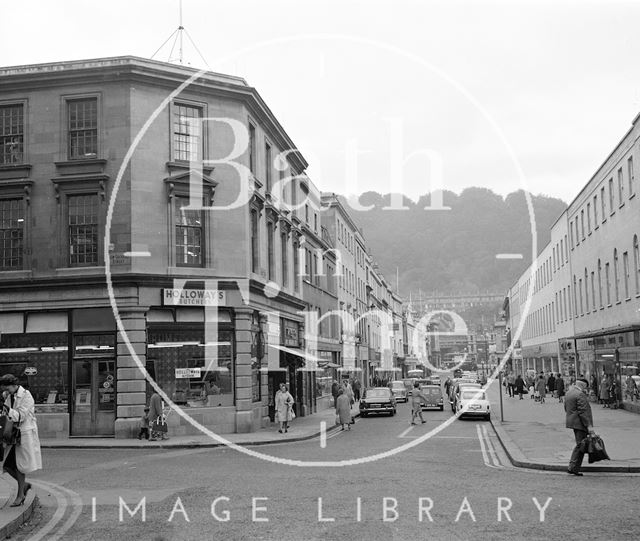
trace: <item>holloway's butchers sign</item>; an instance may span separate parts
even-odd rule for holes
[[[175,368],[175,379],[200,378],[201,376],[201,367],[195,368]]]
[[[162,301],[163,305],[198,306],[222,306],[226,305],[226,292],[219,290],[199,289],[201,290],[189,289],[184,289],[164,288],[162,291]]]

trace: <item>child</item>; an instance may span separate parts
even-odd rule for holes
[[[150,435],[149,434],[149,412],[150,408],[148,406],[144,408],[144,413],[140,420],[140,430],[138,435],[138,439],[141,440],[143,435],[145,436],[145,439],[149,440]]]

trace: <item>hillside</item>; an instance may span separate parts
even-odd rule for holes
[[[530,218],[523,191],[514,192],[503,198],[486,188],[467,188],[460,195],[446,191],[442,201],[452,210],[424,210],[430,200],[427,194],[417,204],[404,197],[404,204],[409,210],[382,210],[389,204],[390,196],[371,192],[362,194],[359,200],[361,205],[374,205],[373,209],[366,211],[349,210],[355,221],[363,229],[365,238],[385,277],[395,286],[397,267],[401,295],[408,297],[409,293],[437,291],[444,293],[488,291],[504,293],[531,262],[532,235]],[[538,253],[549,241],[551,227],[566,207],[565,203],[558,199],[540,195],[532,197],[536,224]],[[521,260],[496,260],[497,253],[521,253],[525,257]]]

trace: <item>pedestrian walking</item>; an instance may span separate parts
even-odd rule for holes
[[[549,392],[552,397],[555,396],[556,384],[556,380],[553,373],[551,373],[547,381],[547,387]]]
[[[563,403],[563,399],[565,395],[565,385],[564,380],[561,375],[562,374],[558,374],[558,376],[556,380],[556,390],[559,401],[559,403]]]
[[[599,394],[600,401],[603,405],[603,408],[609,408],[610,404],[609,403],[610,397],[609,393],[610,389],[610,383],[606,374],[604,374],[600,384],[600,396]]]
[[[588,435],[594,435],[593,420],[590,404],[587,397],[588,381],[582,378],[577,380],[573,386],[569,388],[564,405],[566,416],[566,428],[573,429],[576,444],[573,450],[568,468],[567,473],[578,476],[583,476],[580,470],[585,452],[582,442]]]
[[[521,375],[518,375],[515,381],[515,386],[516,394],[518,394],[520,400],[523,400],[523,395],[524,391],[525,383]]]
[[[334,401],[334,408],[336,405],[336,403],[340,388],[339,384],[335,379],[332,384],[331,390]]]
[[[16,498],[10,506],[15,507],[23,505],[28,492],[32,487],[31,483],[26,481],[26,475],[42,468],[41,452],[35,413],[35,405],[34,400],[30,392],[19,384],[18,378],[11,374],[5,374],[0,379],[0,386],[2,390],[4,400],[2,410],[2,414],[7,416],[12,421],[19,424],[20,432],[20,443],[10,444],[4,448],[3,459],[3,470],[16,480],[18,487]]]
[[[293,403],[293,397],[289,392],[285,383],[280,383],[279,388],[275,396],[275,406],[276,412],[275,416],[276,422],[280,423],[279,433],[287,433],[288,429],[289,423],[295,416],[292,409]]]
[[[540,403],[545,403],[546,389],[546,383],[544,377],[545,376],[541,374],[536,384],[536,390],[539,395],[539,399]]]
[[[350,402],[351,406],[354,402],[354,395],[353,390],[348,380],[344,380],[343,385],[343,389],[345,394],[349,397]]]
[[[508,392],[510,397],[514,397],[515,379],[513,372],[509,372],[508,376],[507,377],[507,384]]]
[[[412,409],[412,415],[411,424],[415,425],[416,416],[419,416],[422,424],[426,423],[423,417],[422,412],[422,403],[427,401],[427,399],[420,389],[420,384],[416,381],[411,391]]]
[[[346,425],[350,431],[352,422],[351,409],[351,402],[344,388],[340,388],[336,406],[336,423],[341,425],[341,430],[344,430],[345,426]]]
[[[634,400],[637,394],[637,390],[635,382],[630,374],[628,375],[625,381],[625,395],[630,401]]]
[[[141,440],[143,435],[147,441],[150,437],[149,430],[149,415],[150,407],[146,406],[140,420],[140,428],[138,436],[138,439]]]
[[[168,439],[167,432],[168,428],[164,417],[162,397],[155,391],[150,398],[149,407],[149,418],[151,433],[150,441],[156,441],[159,439],[163,440]]]
[[[354,395],[354,399],[355,401],[359,401],[361,396],[361,384],[359,379],[355,377],[352,386],[353,391]]]

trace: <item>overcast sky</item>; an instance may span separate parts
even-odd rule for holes
[[[321,190],[342,192],[401,191],[415,198],[438,184],[457,192],[471,185],[488,187],[503,195],[523,187],[517,169],[520,164],[530,191],[572,200],[632,124],[640,109],[639,61],[640,55],[640,2],[472,2],[284,0],[255,1],[183,0],[183,25],[212,70],[241,76],[257,89],[311,165],[308,172]],[[178,26],[178,0],[78,1],[25,0],[2,3],[0,22],[1,62],[2,66],[124,55],[150,57]],[[206,65],[185,37],[183,63],[200,68]],[[349,149],[358,148],[357,175],[346,175]],[[169,61],[172,40],[156,55],[157,60]],[[400,161],[413,152],[423,152],[404,163]],[[442,175],[431,167],[441,161]]]

